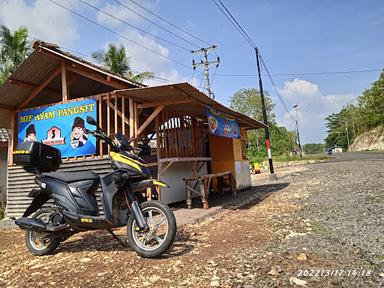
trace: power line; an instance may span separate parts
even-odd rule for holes
[[[47,0],[49,1],[58,6],[59,6],[64,9],[87,21],[102,28],[107,31],[120,37],[136,45],[161,57],[171,61],[189,70],[192,69],[189,66],[162,54],[150,48],[149,48],[142,44],[130,39],[123,35],[87,17],[58,3],[53,0]]]
[[[379,72],[384,70],[382,69],[375,68],[373,69],[367,69],[355,70],[335,71],[331,71],[315,72],[311,72],[291,73],[284,73],[272,74],[270,75],[276,77],[285,76],[301,76],[322,75],[330,75],[345,74],[360,73],[375,72]],[[217,76],[224,77],[254,77],[258,75],[256,74],[217,74]],[[269,76],[265,74],[264,74],[263,76]]]
[[[61,49],[72,52],[74,54],[80,55],[85,58],[86,58],[92,62],[94,61],[94,58],[93,58],[89,55],[82,52],[77,51],[70,48],[66,47],[60,45],[60,49]],[[32,45],[34,41],[38,41],[42,40],[40,39],[39,38],[29,34],[27,37],[27,38],[31,39],[27,41],[31,43]],[[162,77],[156,76],[152,76],[153,79],[156,79],[160,81],[172,82],[172,80]],[[132,72],[136,74],[141,73],[140,71],[135,70],[131,69]],[[10,29],[10,31],[15,32],[15,30]]]
[[[261,61],[262,65],[265,69],[266,72],[273,87],[276,92],[277,95],[285,110],[293,121],[297,121],[297,119],[296,119],[291,115],[290,111],[287,106],[284,100],[275,83],[273,79],[272,78],[271,74],[270,74],[265,62],[263,58],[260,56]]]
[[[77,0],[80,2],[108,16],[137,30],[143,33],[151,36],[159,40],[167,43],[173,46],[186,51],[190,53],[190,49],[187,48],[175,43],[165,39],[157,36],[138,27],[129,23],[128,22],[117,17],[97,7],[82,0]]]
[[[199,47],[199,46],[188,40],[180,36],[168,29],[143,15],[139,13],[133,9],[129,7],[123,3],[117,0],[112,0],[121,6],[125,8],[133,13],[138,16],[146,20],[154,25],[159,28],[165,31],[181,40],[186,42],[195,47]]]
[[[204,40],[189,32],[183,29],[172,23],[166,19],[160,16],[148,9],[142,5],[133,0],[128,0],[133,3],[137,6],[141,8],[149,13],[154,16],[171,26],[184,33],[197,40],[198,40],[203,43],[208,45],[212,45],[212,44]]]
[[[244,38],[251,46],[251,47],[255,49],[257,47],[256,46],[253,41],[234,17],[226,7],[221,0],[213,0],[213,1],[219,9],[230,22],[236,29]],[[220,5],[216,2],[218,1],[220,4]],[[225,13],[224,11],[225,9]]]

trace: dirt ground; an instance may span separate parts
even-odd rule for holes
[[[171,251],[160,259],[144,259],[137,257],[134,252],[122,247],[106,232],[90,232],[76,235],[60,245],[55,255],[34,258],[26,249],[22,232],[17,230],[0,230],[0,286],[9,287],[240,287],[289,287],[294,286],[317,287],[384,287],[384,227],[383,223],[384,203],[383,185],[384,161],[350,161],[345,162],[329,162],[281,169],[277,171],[279,179],[273,182],[267,181],[264,176],[254,176],[254,192],[257,200],[238,209],[228,208],[199,224],[188,224],[178,229],[177,238]],[[118,234],[123,235],[125,231],[121,229]]]

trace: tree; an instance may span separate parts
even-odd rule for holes
[[[28,31],[26,27],[21,27],[12,33],[10,29],[3,24],[0,28],[0,85],[8,78],[10,74],[14,72],[28,56],[30,53],[30,45],[28,41]]]
[[[234,110],[246,115],[263,123],[262,107],[261,102],[261,98],[260,94],[258,90],[254,88],[248,89],[242,89],[237,92],[231,97],[230,102],[230,107]],[[272,101],[268,93],[269,92],[264,92],[265,103],[266,105],[267,116],[269,123],[275,123],[275,115],[273,112],[275,105]]]
[[[277,126],[275,116],[273,112],[275,105],[272,101],[268,93],[265,93],[265,99],[268,122],[270,127],[271,141],[271,146],[274,154],[277,155],[289,154],[293,150],[296,136],[294,131],[288,131],[285,127]],[[261,99],[259,91],[254,88],[249,89],[241,89],[232,96],[230,100],[230,105],[231,109],[235,110],[261,122],[263,122]],[[260,161],[266,157],[266,152],[264,144],[265,142],[265,138],[264,131],[253,130],[248,132],[248,137],[249,143],[247,151],[248,159],[252,162]]]
[[[144,80],[153,78],[153,73],[148,71],[136,74],[132,70],[129,63],[129,57],[127,57],[125,48],[122,45],[118,46],[112,43],[109,43],[107,51],[101,50],[92,53],[92,58],[101,63],[104,67],[117,74],[130,80],[135,82],[142,83]]]

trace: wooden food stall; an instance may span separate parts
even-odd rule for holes
[[[17,217],[21,215],[31,200],[26,196],[34,185],[32,175],[13,165],[12,152],[17,143],[32,135],[38,141],[52,145],[61,150],[64,157],[61,171],[71,171],[92,170],[102,175],[111,171],[108,163],[109,147],[104,143],[97,141],[88,135],[79,140],[73,136],[74,130],[88,127],[84,120],[87,115],[94,116],[106,134],[121,133],[130,138],[135,138],[134,145],[144,148],[143,158],[147,161],[154,177],[168,183],[172,188],[159,191],[147,191],[147,197],[157,197],[166,204],[186,200],[184,177],[231,171],[237,189],[242,189],[250,186],[249,164],[245,157],[246,137],[246,130],[263,128],[263,124],[222,105],[187,83],[179,83],[152,87],[148,87],[128,80],[61,50],[55,45],[37,41],[34,45],[34,51],[0,88],[0,109],[5,112],[0,116],[0,126],[12,130],[8,155],[7,212],[8,217]],[[209,124],[209,119],[218,126],[223,121],[224,134],[231,130],[232,135],[219,135]]]

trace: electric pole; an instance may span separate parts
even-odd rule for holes
[[[349,150],[350,142],[349,138],[349,134],[347,122],[345,123],[346,125],[346,129],[345,127],[346,131],[346,134],[348,146],[347,151]]]
[[[201,62],[196,62],[193,58],[192,64],[194,71],[198,66],[203,66],[204,71],[205,87],[207,93],[210,97],[214,99],[215,98],[214,94],[211,90],[210,84],[209,73],[209,65],[213,64],[216,65],[216,69],[220,64],[220,60],[219,56],[215,61],[209,61],[208,58],[209,53],[213,50],[217,48],[217,45],[213,45],[209,47],[191,51],[193,55],[194,54],[201,53],[203,58],[199,61]]]
[[[277,178],[274,172],[271,149],[270,140],[270,135],[269,131],[267,115],[265,101],[262,82],[261,76],[260,67],[259,51],[257,47],[255,47],[256,60],[257,64],[259,87],[261,99],[262,109],[263,118],[263,122],[265,126],[264,131],[265,129],[266,147],[268,156],[270,172],[270,180],[276,180]]]
[[[301,159],[302,157],[302,149],[300,141],[299,127],[298,124],[298,112],[297,108],[298,106],[297,104],[292,107],[295,109],[296,113],[296,131],[298,144],[300,156]]]

